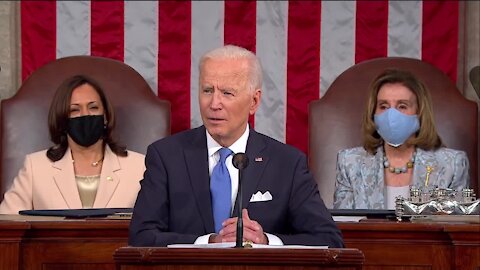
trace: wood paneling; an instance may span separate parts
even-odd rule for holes
[[[358,250],[354,249],[241,249],[224,248],[218,249],[185,249],[153,248],[143,248],[125,247],[117,250],[114,255],[119,270],[134,269],[163,269],[176,270],[192,268],[193,269],[233,269],[252,270],[260,269],[264,270],[311,269],[361,269],[364,258],[362,253]]]
[[[480,224],[440,223],[417,223],[376,220],[370,220],[354,223],[337,223],[343,234],[345,242],[347,248],[359,249],[365,256],[364,269],[372,270],[381,269],[391,270],[448,269],[476,270],[480,269]],[[115,269],[113,254],[116,249],[127,246],[129,220],[72,220],[54,221],[50,219],[25,221],[7,221],[0,218],[0,269],[26,269],[30,270],[43,269],[111,269]],[[240,265],[229,264],[237,269],[244,269],[245,265]],[[284,268],[301,269],[285,263]],[[193,266],[183,265],[188,269],[197,269]],[[249,260],[252,256],[247,256],[244,260]],[[311,266],[304,266],[306,270]]]

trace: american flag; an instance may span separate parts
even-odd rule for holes
[[[157,96],[171,102],[172,133],[202,125],[198,107],[198,61],[204,52],[224,44],[233,44],[245,47],[255,52],[260,58],[264,71],[264,82],[261,106],[251,121],[251,125],[258,131],[296,147],[307,153],[308,143],[308,105],[310,101],[321,98],[338,75],[351,66],[362,61],[378,57],[399,56],[421,59],[438,67],[456,81],[459,19],[459,3],[454,1],[157,1],[21,1],[21,47],[22,79],[26,79],[31,73],[41,66],[56,59],[73,55],[92,55],[112,58],[122,61],[136,69],[147,81]]]

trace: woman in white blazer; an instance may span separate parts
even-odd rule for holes
[[[24,164],[9,190],[4,195],[4,199],[0,205],[0,214],[17,214],[20,210],[43,209],[115,208],[128,208],[133,207],[140,187],[139,182],[143,177],[144,167],[144,155],[131,151],[127,151],[125,147],[116,143],[112,137],[115,121],[113,108],[107,99],[101,87],[91,78],[81,75],[76,75],[63,82],[57,90],[53,98],[49,112],[48,121],[50,137],[54,145],[48,149],[27,155]]]

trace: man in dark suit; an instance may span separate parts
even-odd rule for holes
[[[146,169],[130,226],[129,244],[133,246],[163,246],[176,243],[204,243],[235,242],[237,209],[238,171],[232,164],[232,153],[245,152],[250,161],[248,166],[243,171],[242,181],[243,197],[243,239],[258,244],[280,245],[284,244],[327,245],[331,247],[343,247],[343,241],[340,233],[320,197],[315,181],[308,169],[305,155],[298,150],[252,130],[248,125],[249,115],[253,115],[260,104],[262,77],[260,62],[252,52],[236,46],[225,46],[204,54],[200,62],[199,102],[203,126],[162,139],[149,146],[146,157]],[[219,204],[213,182],[216,167],[220,165],[220,148],[230,151],[224,163],[230,177],[225,194],[229,202]],[[216,208],[227,206],[227,217],[219,220]]]

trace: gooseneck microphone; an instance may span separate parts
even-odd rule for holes
[[[243,171],[248,165],[249,160],[245,153],[237,153],[232,157],[232,162],[235,168],[239,169],[238,176],[238,187],[237,198],[238,202],[237,207],[238,205],[238,214],[236,234],[236,243],[235,248],[243,248],[243,224],[242,207],[243,209],[242,200],[242,175]]]

